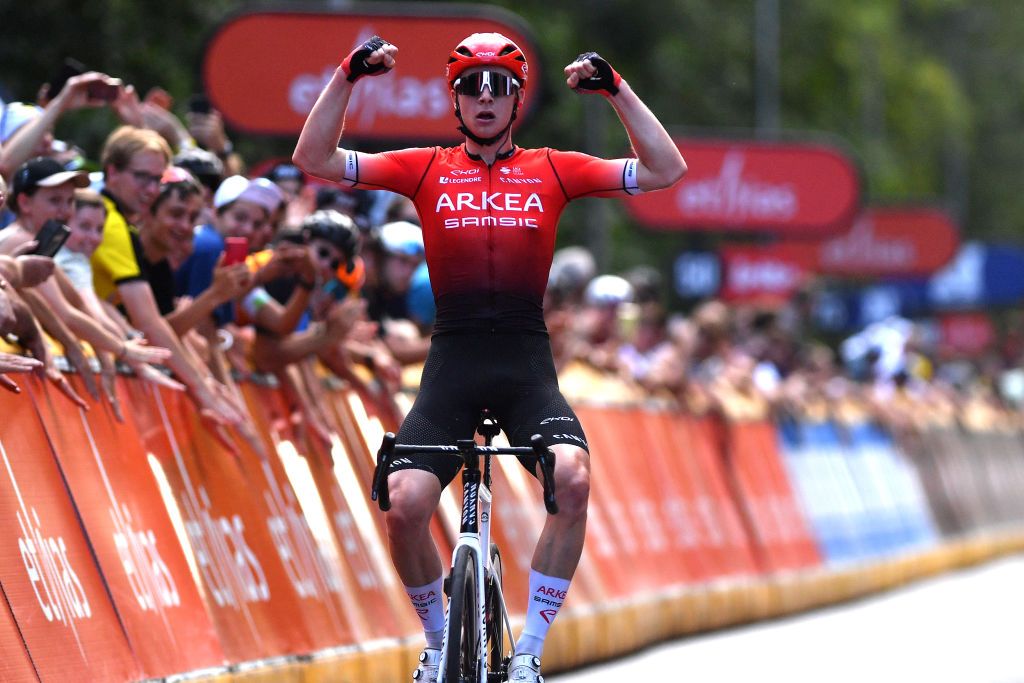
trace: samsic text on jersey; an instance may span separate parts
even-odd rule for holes
[[[368,189],[387,189],[413,199],[423,227],[427,262],[437,307],[435,334],[471,330],[546,332],[541,308],[554,248],[558,220],[568,201],[585,196],[615,196],[638,193],[635,159],[605,160],[574,152],[563,152],[547,148],[526,150],[517,148],[490,166],[461,147],[448,148],[413,148],[378,154],[347,152],[343,182]]]

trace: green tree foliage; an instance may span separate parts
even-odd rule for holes
[[[958,213],[968,236],[1020,238],[1024,221],[1024,193],[1020,192],[1024,110],[1024,23],[1017,20],[1019,0],[780,0],[780,123],[787,134],[829,134],[843,141],[864,169],[866,200],[874,202],[925,199],[946,203]],[[599,98],[572,96],[562,84],[561,67],[583,50],[597,49],[615,65],[669,127],[692,135],[720,129],[741,134],[755,125],[755,0],[585,0],[558,4],[545,0],[500,0],[490,3],[521,15],[533,29],[545,68],[542,83],[530,92],[548,104],[519,138],[524,145],[547,144],[614,154],[626,149],[627,140]],[[31,99],[67,55],[123,78],[143,92],[157,84],[167,89],[181,106],[199,86],[198,70],[204,42],[218,22],[232,12],[266,5],[233,0],[179,0],[169,3],[116,0],[80,3],[52,0],[0,1],[0,86],[8,99]],[[640,261],[665,262],[682,246],[716,238],[702,235],[664,235],[639,230],[612,204],[609,267],[620,268]],[[91,113],[69,118],[61,127],[93,153],[113,121]],[[566,213],[562,241],[581,241],[595,215],[585,204]],[[292,140],[242,139],[239,147],[252,155],[285,154]],[[351,3],[325,2],[325,11]]]

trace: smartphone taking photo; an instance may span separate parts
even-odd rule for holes
[[[112,102],[116,100],[119,94],[120,88],[117,84],[109,83],[102,81],[95,81],[88,84],[87,89],[88,98],[95,101]]]
[[[61,247],[70,235],[70,229],[58,220],[50,219],[43,224],[35,238],[37,245],[31,253],[43,256],[53,257]]]
[[[244,262],[248,254],[248,239],[243,237],[228,237],[224,240],[226,244],[225,249],[224,258],[221,265],[224,267],[233,265]]]

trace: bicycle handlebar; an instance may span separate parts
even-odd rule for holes
[[[460,454],[464,456],[500,455],[535,456],[541,469],[545,509],[551,514],[558,514],[554,477],[554,467],[555,455],[545,444],[542,436],[538,434],[531,436],[531,447],[508,447],[484,446],[473,444],[465,448],[459,446],[439,445],[397,445],[395,433],[388,432],[384,436],[381,446],[377,454],[377,461],[372,483],[371,500],[376,501],[382,511],[387,512],[391,507],[387,479],[388,470],[392,459],[395,455],[422,453],[429,454]]]

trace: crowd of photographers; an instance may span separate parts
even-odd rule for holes
[[[119,370],[172,389],[185,391],[205,421],[228,445],[236,435],[258,443],[236,382],[241,378],[276,382],[287,396],[295,424],[324,440],[329,432],[319,396],[328,374],[384,397],[415,386],[415,370],[426,356],[434,310],[418,219],[410,201],[386,192],[352,191],[309,177],[284,159],[255,172],[235,153],[218,112],[201,103],[179,119],[167,94],[157,89],[142,97],[118,80],[91,71],[39,92],[38,104],[5,103],[0,120],[0,332],[0,387],[19,392],[14,373],[38,371],[79,407],[90,406],[80,389],[122,413],[112,381]],[[922,401],[934,415],[975,415],[993,422],[1021,407],[1024,391],[1022,330],[1011,330],[1001,348],[980,360],[958,358],[926,343],[915,325],[897,318],[870,327],[835,349],[812,341],[805,297],[769,310],[704,302],[687,315],[668,314],[658,271],[641,267],[619,276],[598,274],[588,252],[573,246],[556,253],[545,308],[555,359],[570,397],[668,401],[695,412],[718,411],[737,417],[766,415],[774,411],[859,411],[895,422],[920,420]],[[111,107],[123,124],[111,131],[88,172],[84,153],[71,141],[54,139],[55,124],[69,111],[96,107]],[[66,370],[73,370],[82,381],[68,382]]]

